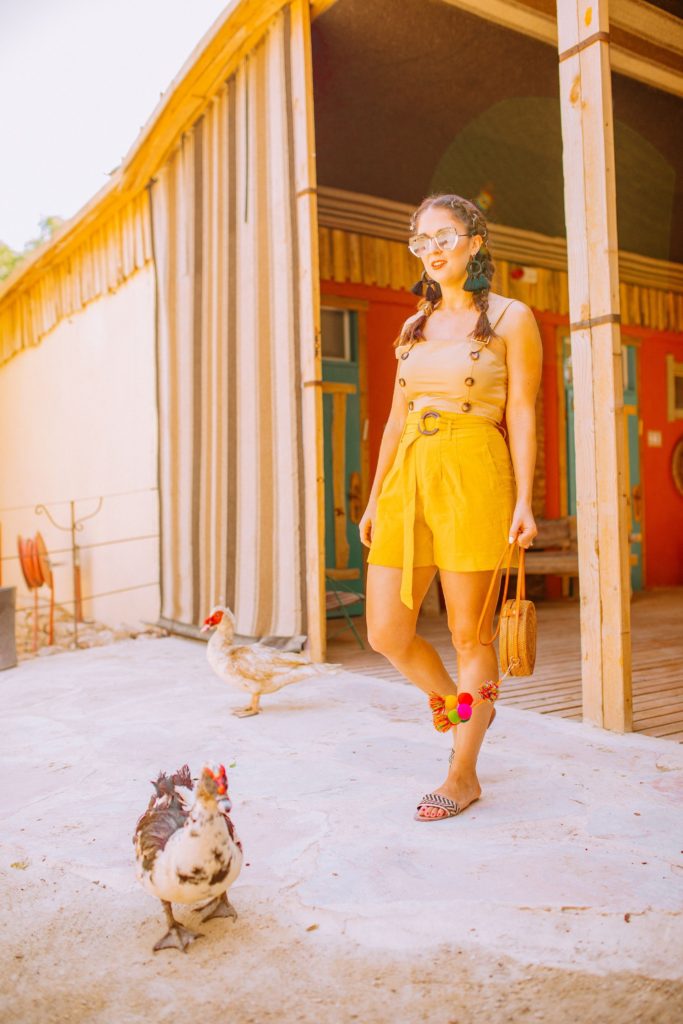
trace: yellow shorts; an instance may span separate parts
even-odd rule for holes
[[[385,477],[379,494],[368,559],[369,564],[402,568],[401,601],[412,609],[412,571],[414,567],[435,565],[442,570],[462,572],[494,569],[502,553],[509,545],[508,538],[516,501],[516,486],[509,449],[498,427],[485,416],[439,411],[431,408],[408,413],[394,462]],[[518,566],[518,553],[515,545],[510,565]]]

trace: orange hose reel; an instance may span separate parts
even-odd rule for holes
[[[35,538],[24,538],[18,535],[18,549],[20,565],[27,587],[34,592],[34,616],[33,651],[37,651],[38,641],[38,590],[43,585],[47,585],[50,589],[51,595],[50,599],[49,644],[52,645],[54,641],[54,581],[51,563],[44,540],[40,532],[36,532]]]

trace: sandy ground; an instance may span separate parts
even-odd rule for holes
[[[229,712],[245,700],[212,676],[203,645],[175,638],[130,641],[25,663],[1,674],[3,758],[0,927],[2,931],[0,1021],[14,1024],[166,1022],[419,1022],[677,1022],[683,1019],[683,747],[670,741],[606,731],[500,705],[479,759],[483,798],[455,819],[423,825],[411,819],[418,797],[445,775],[449,739],[433,732],[423,696],[412,687],[345,673],[305,682],[266,699],[264,715],[240,721]],[[211,760],[237,761],[229,776],[234,818],[248,862],[230,893],[240,919],[201,924],[204,936],[185,953],[151,950],[165,928],[161,908],[135,881],[131,835],[158,770]],[[197,913],[179,907],[177,916],[197,926]]]

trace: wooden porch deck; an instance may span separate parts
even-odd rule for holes
[[[662,588],[634,594],[631,605],[633,700],[633,731],[683,742],[683,588]],[[500,703],[571,719],[582,720],[581,694],[579,600],[537,601],[538,633],[536,666],[533,677],[508,677],[501,688]],[[327,655],[329,661],[342,662],[349,671],[406,682],[404,678],[385,658],[368,647],[363,652],[349,630],[329,640]],[[455,657],[444,615],[420,616],[418,632],[435,646],[448,669],[455,674]],[[364,617],[353,619],[366,644]],[[330,620],[331,631],[340,628],[343,620]]]

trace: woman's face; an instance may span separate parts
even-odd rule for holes
[[[421,257],[425,269],[428,275],[441,285],[458,284],[466,275],[466,267],[471,255],[478,251],[482,242],[481,235],[467,236],[468,226],[452,212],[442,207],[433,206],[427,209],[418,218],[415,234],[426,234],[433,237],[441,229],[454,226],[460,236],[454,250],[440,250],[434,242],[430,251]]]

